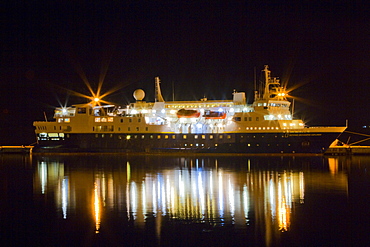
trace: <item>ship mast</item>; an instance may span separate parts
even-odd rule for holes
[[[161,93],[160,85],[160,81],[159,77],[155,77],[155,102],[164,102],[164,100]]]

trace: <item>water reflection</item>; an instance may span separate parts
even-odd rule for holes
[[[232,226],[239,228],[247,227],[252,225],[257,233],[264,233],[266,244],[270,245],[278,233],[290,231],[296,206],[305,204],[305,190],[317,186],[344,194],[348,193],[347,188],[348,180],[346,174],[337,172],[339,168],[337,158],[317,158],[317,162],[326,166],[329,172],[316,172],[312,167],[305,169],[305,160],[297,162],[292,158],[271,160],[244,158],[236,160],[232,158],[177,158],[149,157],[128,159],[124,157],[105,157],[98,156],[81,158],[59,157],[40,157],[37,161],[37,167],[34,179],[34,194],[55,195],[55,203],[61,218],[66,220],[70,217],[78,217],[77,213],[86,209],[95,226],[95,232],[99,233],[106,223],[111,212],[115,212],[114,216],[142,228],[147,222],[153,222],[157,239],[161,238],[164,227],[170,222],[177,224],[200,224],[204,232],[211,231],[217,227]]]

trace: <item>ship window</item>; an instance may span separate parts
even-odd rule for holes
[[[176,136],[174,135],[172,135],[172,139],[176,139]]]
[[[108,122],[113,122],[113,117],[108,117]]]
[[[143,135],[142,134],[141,139],[144,139],[146,137]]]
[[[157,139],[161,139],[161,136],[159,135],[158,134]]]
[[[227,135],[227,139],[231,139],[231,135]]]
[[[212,139],[213,139],[213,135],[210,135],[209,138]]]
[[[219,145],[216,143],[215,146],[216,147]]]
[[[252,121],[252,117],[249,117],[249,121]]]
[[[139,131],[139,127],[136,127],[136,131]]]
[[[130,134],[129,136],[128,134],[126,137],[127,140],[130,140],[131,138]]]
[[[104,134],[102,134],[101,137],[104,138]]]
[[[130,127],[128,127],[128,131],[130,131]]]
[[[237,121],[241,121],[241,117],[234,117],[234,120]]]
[[[168,135],[165,135],[165,139],[168,139]]]
[[[153,139],[153,135],[150,135],[150,139]]]
[[[138,118],[138,122],[141,122],[141,118]]]
[[[54,126],[54,130],[56,130],[56,126]]]
[[[256,117],[256,121],[259,121],[259,117]]]
[[[206,139],[206,136],[204,135],[202,135],[202,139]]]
[[[219,139],[223,139],[223,135],[219,135]]]
[[[129,120],[130,124],[132,121],[131,117]]]
[[[78,115],[79,114],[86,114],[86,108],[77,108]]]
[[[248,143],[247,146],[250,147],[252,145]]]
[[[148,127],[146,127],[146,131],[148,131]]]
[[[98,134],[95,134],[95,138],[98,138]]]
[[[64,119],[63,118],[59,118],[58,121],[59,123],[63,122]]]
[[[64,137],[64,133],[59,133],[59,137]]]
[[[196,135],[195,134],[194,139],[198,139],[198,135]]]
[[[187,139],[187,135],[183,135],[183,139]]]
[[[105,117],[101,118],[101,122],[107,122],[107,118],[103,118]]]
[[[120,129],[122,128],[118,127],[118,131],[122,130]]]
[[[96,117],[98,118],[95,118],[95,122],[101,122],[101,121],[100,117]]]
[[[248,121],[248,118],[246,117],[244,117],[244,121]]]
[[[120,122],[123,123],[123,119],[120,119]]]

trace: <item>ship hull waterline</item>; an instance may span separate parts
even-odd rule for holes
[[[33,151],[37,153],[70,153],[75,152],[79,153],[84,152],[107,153],[130,153],[134,152],[157,153],[230,153],[253,154],[322,154],[338,136],[341,133],[333,132],[318,133],[303,134],[278,133],[252,133],[206,134],[115,134],[71,134],[61,140],[39,140]]]

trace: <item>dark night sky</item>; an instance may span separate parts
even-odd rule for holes
[[[16,139],[18,144],[28,144],[34,141],[32,121],[44,119],[43,111],[51,118],[54,107],[66,101],[70,104],[86,102],[83,98],[73,96],[70,90],[88,94],[87,87],[82,79],[84,74],[95,90],[98,86],[99,78],[104,78],[102,91],[106,92],[116,87],[121,88],[105,99],[121,104],[133,101],[132,92],[139,87],[146,90],[146,101],[154,101],[154,76],[160,76],[164,99],[172,100],[172,84],[175,89],[175,99],[180,100],[195,100],[205,96],[211,99],[231,99],[233,89],[247,92],[248,100],[252,100],[254,68],[259,72],[265,63],[269,65],[273,76],[278,76],[283,81],[289,80],[288,88],[300,86],[290,94],[296,97],[295,113],[310,125],[344,125],[346,118],[353,129],[370,123],[369,104],[370,82],[369,61],[370,25],[368,17],[369,8],[363,1],[159,1],[10,1],[1,4],[1,95],[0,104],[1,124],[0,145],[12,144]]]

